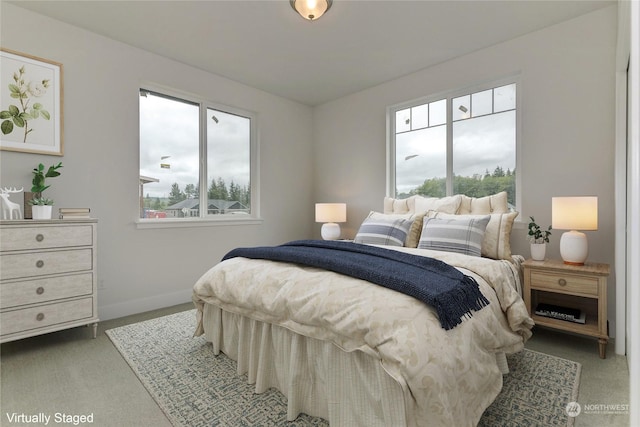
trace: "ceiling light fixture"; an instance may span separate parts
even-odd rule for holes
[[[321,17],[325,13],[330,9],[333,1],[331,0],[290,0],[291,7],[297,12],[305,19],[310,21],[314,21]]]

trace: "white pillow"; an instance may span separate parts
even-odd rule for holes
[[[470,197],[465,195],[461,195],[461,201],[459,208],[456,212],[448,212],[451,213],[468,215],[467,214],[481,215],[503,213],[509,213],[507,193],[508,192],[504,191],[499,193],[479,198]]]
[[[395,199],[387,197],[384,198],[384,214],[424,213],[431,210],[453,214],[457,213],[461,203],[462,195],[457,195],[440,198],[419,196],[418,194],[405,199]]]
[[[359,229],[354,239],[354,243],[371,244],[394,246],[404,246],[411,227],[413,223],[413,219],[398,217],[400,216],[390,216],[385,218],[373,218],[369,217],[364,220]]]
[[[511,212],[507,213],[490,215],[490,219],[486,227],[481,249],[481,255],[488,258],[512,260],[512,254],[510,246],[510,236],[515,218],[520,214],[517,212]],[[487,215],[452,215],[431,211],[426,215],[429,217],[444,219],[457,218],[482,218]]]
[[[490,216],[474,218],[452,218],[448,219],[432,218],[425,217],[423,221],[423,227],[419,243],[418,248],[460,253],[473,256],[481,256],[481,250],[485,232]]]

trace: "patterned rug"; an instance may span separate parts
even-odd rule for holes
[[[302,414],[293,422],[286,423],[286,399],[281,393],[273,389],[261,394],[255,394],[253,385],[247,384],[247,376],[236,375],[236,363],[222,354],[216,358],[203,337],[192,338],[195,322],[195,309],[109,330],[105,332],[175,427],[220,426],[329,426],[327,421]],[[568,417],[565,408],[569,402],[577,401],[581,365],[575,362],[528,350],[507,357],[511,372],[505,378],[502,392],[484,414],[479,425],[485,427],[497,427],[572,426],[574,418]]]

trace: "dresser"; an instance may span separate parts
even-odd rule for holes
[[[22,220],[0,221],[0,342],[6,342],[78,326],[91,325],[94,339],[97,333],[98,318],[97,307],[97,219],[79,219],[75,220]]]

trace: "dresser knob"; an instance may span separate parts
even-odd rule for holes
[[[561,278],[561,279],[558,280],[558,284],[561,286],[566,286],[567,282],[566,279]]]
[[[43,260],[39,260],[36,262],[36,266],[39,268],[42,268],[44,266],[44,262]]]
[[[42,313],[38,313],[36,317],[37,322],[38,321],[42,321],[44,319],[45,315]]]
[[[44,235],[42,234],[37,234],[36,237],[36,241],[41,242],[44,240]]]
[[[39,295],[42,295],[44,292],[45,291],[43,287],[39,287],[36,289],[36,293]]]

